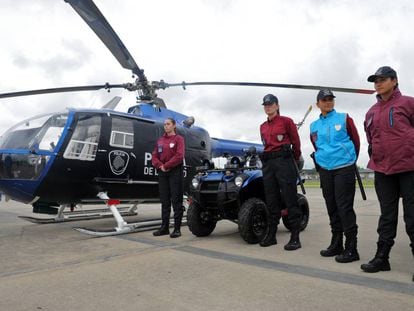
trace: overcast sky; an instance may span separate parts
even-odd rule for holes
[[[284,83],[360,88],[374,88],[366,79],[380,66],[389,65],[398,71],[401,92],[407,95],[414,95],[414,38],[412,34],[414,27],[414,1],[369,0],[365,1],[283,0],[153,0],[94,0],[96,4],[117,33],[149,80],[164,80],[169,83],[203,81],[232,81]],[[0,38],[0,93],[41,88],[95,84],[132,82],[131,72],[122,67],[70,5],[61,0],[0,0],[1,27]],[[265,94],[272,93],[278,96],[282,113],[299,122],[311,104],[314,108],[300,131],[306,167],[312,167],[309,155],[312,150],[309,140],[309,124],[320,115],[315,105],[317,91],[244,87],[200,87],[174,88],[158,92],[169,108],[195,117],[196,124],[207,129],[212,137],[260,142],[259,125],[266,119],[260,102]],[[42,95],[0,100],[0,133],[25,118],[49,111],[60,111],[68,107],[100,107],[116,95],[124,97],[117,109],[123,111],[135,104],[134,94],[124,90],[113,90],[109,93],[103,91]],[[375,95],[336,93],[336,111],[348,112],[357,125],[362,143],[359,165],[365,167],[367,162],[366,141],[363,125],[364,114],[375,101]]]

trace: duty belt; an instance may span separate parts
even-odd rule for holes
[[[261,154],[259,156],[262,161],[266,161],[268,160],[286,156],[286,152],[282,150],[277,151],[265,152],[264,152]]]

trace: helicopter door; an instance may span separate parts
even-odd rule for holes
[[[105,182],[126,182],[130,179],[136,165],[136,156],[134,152],[134,141],[133,120],[112,115],[103,117],[102,135],[97,154],[98,174],[98,180],[101,180]]]
[[[73,134],[64,152],[63,158],[73,160],[79,160],[85,162],[91,162],[95,161],[96,156],[98,147],[98,143],[100,139],[101,125],[101,116],[98,115],[80,114],[77,121]]]

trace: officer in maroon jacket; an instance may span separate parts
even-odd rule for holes
[[[281,215],[281,208],[282,196],[288,210],[288,218],[291,229],[291,235],[290,240],[284,247],[285,250],[295,250],[301,247],[299,236],[302,214],[297,202],[297,175],[293,160],[298,161],[301,154],[300,141],[297,128],[292,119],[279,115],[279,105],[278,98],[272,94],[267,94],[263,99],[264,110],[268,118],[260,127],[261,138],[264,145],[264,151],[261,157],[263,164],[263,177],[264,187],[267,205],[269,212],[269,228],[268,233],[264,239],[260,242],[261,246],[265,247],[277,244],[276,237],[277,228]]]
[[[397,228],[399,198],[402,197],[402,201],[406,231],[411,241],[410,245],[414,256],[414,98],[402,95],[398,87],[397,72],[389,66],[379,67],[375,74],[368,77],[368,82],[373,82],[377,95],[377,103],[370,108],[366,115],[364,125],[369,146],[368,150],[370,157],[368,168],[375,170],[375,187],[381,211],[377,230],[378,234],[377,251],[373,259],[367,263],[361,265],[361,269],[366,272],[390,271],[389,254],[392,246],[393,246]]]
[[[159,189],[162,211],[161,210],[162,224],[159,230],[153,232],[153,236],[169,235],[169,221],[172,202],[174,213],[174,230],[170,235],[171,238],[176,238],[181,236],[180,230],[183,213],[183,163],[185,152],[184,138],[176,133],[176,124],[175,120],[171,118],[167,118],[164,122],[164,135],[159,138],[152,153],[152,164],[158,170],[159,185]]]

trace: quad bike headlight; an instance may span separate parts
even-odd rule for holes
[[[192,185],[194,189],[197,189],[199,185],[199,183],[200,183],[198,178],[193,178],[192,181]]]
[[[234,179],[236,180],[234,181],[236,186],[239,187],[241,187],[244,181],[244,178],[242,176],[238,176]]]

